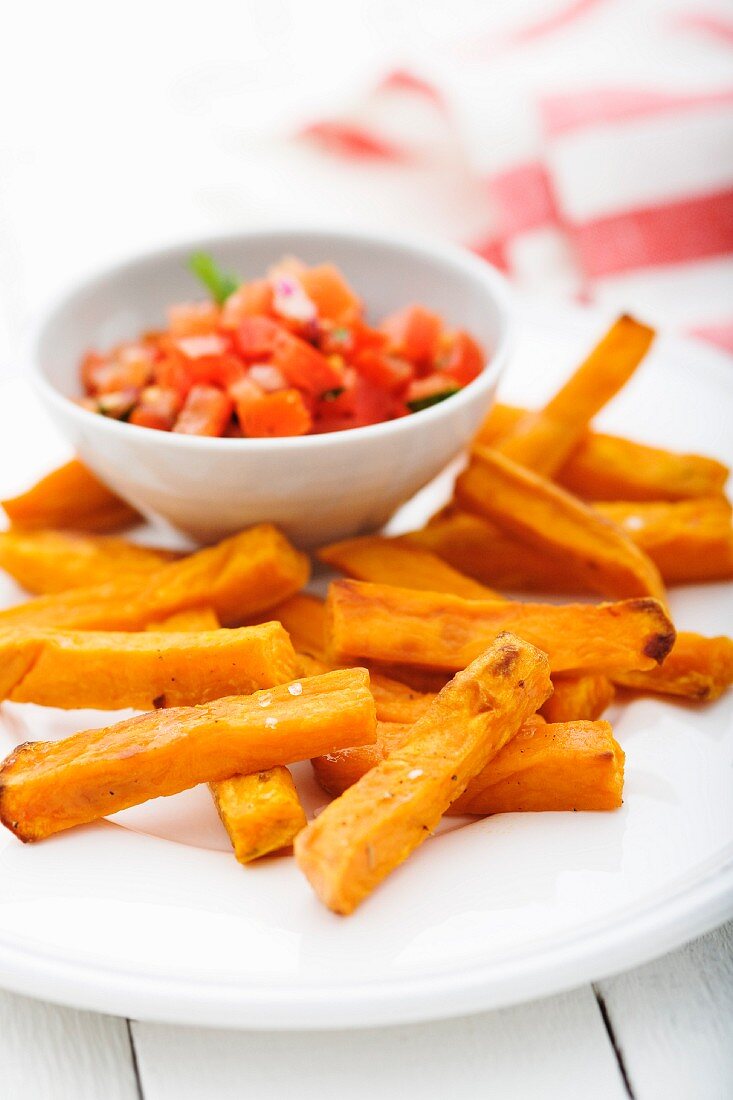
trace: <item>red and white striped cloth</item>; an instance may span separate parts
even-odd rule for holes
[[[312,123],[301,134],[324,152],[349,162],[351,173],[368,172],[376,195],[382,180],[386,197],[401,178],[408,189],[434,196],[436,230],[456,235],[509,273],[523,290],[544,294],[570,294],[615,309],[628,309],[652,322],[699,335],[733,351],[733,17],[661,3],[640,5],[632,0],[554,0],[541,20],[504,33],[447,44],[443,58],[421,59],[419,69],[393,72],[343,116]]]

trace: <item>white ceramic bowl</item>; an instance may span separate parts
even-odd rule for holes
[[[507,292],[503,278],[485,262],[457,248],[361,232],[284,230],[251,232],[183,244],[120,264],[74,290],[52,310],[38,332],[34,358],[38,390],[48,412],[88,466],[114,490],[150,518],[160,517],[198,541],[212,541],[258,521],[275,521],[298,545],[309,546],[379,528],[397,508],[430,480],[467,444],[490,406],[508,353],[510,325]],[[192,437],[137,427],[86,411],[69,399],[80,394],[78,371],[81,354],[90,347],[103,348],[163,324],[168,304],[203,296],[187,268],[187,258],[195,250],[209,250],[225,269],[252,279],[285,254],[294,254],[309,263],[331,261],[339,266],[365,301],[369,315],[377,318],[409,302],[420,302],[440,312],[450,326],[467,328],[489,352],[489,362],[482,374],[459,393],[431,408],[391,422],[324,435],[276,439],[228,439]]]

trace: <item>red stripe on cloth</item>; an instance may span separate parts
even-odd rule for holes
[[[568,229],[582,267],[588,277],[597,278],[640,268],[664,265],[723,255],[733,252],[733,189],[657,206],[628,211],[598,219],[582,225],[569,225]]]
[[[520,233],[558,222],[558,213],[550,177],[546,166],[539,161],[522,164],[486,179],[488,193],[496,208],[499,233],[502,238],[510,237]]]
[[[505,242],[495,237],[488,237],[484,239],[478,239],[471,242],[467,243],[467,247],[479,256],[504,272],[508,272],[510,268],[509,258],[507,254]]]
[[[682,28],[702,31],[720,39],[726,44],[733,46],[733,21],[724,18],[714,13],[699,13],[691,12],[686,14],[682,13],[673,18],[674,25]]]
[[[607,0],[571,0],[571,2],[545,17],[503,34],[491,33],[475,36],[470,40],[460,44],[457,52],[479,59],[488,59],[508,50],[533,42],[570,25]]]
[[[571,24],[606,0],[573,0],[571,2],[557,11],[545,17],[516,30],[507,36],[506,41],[513,45],[520,45],[543,37]]]
[[[300,131],[299,136],[312,140],[321,146],[327,152],[351,159],[375,159],[397,162],[403,162],[412,158],[408,148],[397,146],[365,128],[356,125],[334,121],[324,120],[309,124]]]
[[[407,70],[401,69],[396,69],[385,76],[377,86],[377,91],[404,92],[420,95],[440,107],[444,107],[444,98],[440,90],[433,84]]]
[[[690,334],[698,338],[706,341],[733,353],[733,322],[711,326],[702,326],[691,330]]]
[[[718,92],[699,94],[669,94],[637,89],[601,89],[580,94],[576,93],[546,97],[540,105],[545,131],[552,136],[587,127],[603,125],[653,115],[699,109],[733,103],[733,89],[723,89]]]

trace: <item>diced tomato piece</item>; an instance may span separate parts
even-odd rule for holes
[[[188,363],[181,354],[174,349],[166,346],[164,341],[162,355],[155,368],[155,380],[161,388],[173,390],[179,394],[182,401],[188,393],[194,382]]]
[[[104,356],[96,351],[90,350],[83,357],[80,368],[82,384],[86,393],[89,394],[96,392],[97,384],[97,378],[101,370],[109,364],[109,360]]]
[[[232,384],[228,389],[228,392],[235,404],[239,416],[239,407],[260,399],[264,396],[265,391],[248,375]]]
[[[254,361],[267,359],[273,355],[278,344],[286,333],[280,324],[270,318],[258,316],[244,318],[234,334],[235,344],[240,354],[248,361]]]
[[[458,391],[460,387],[454,377],[438,372],[434,372],[427,376],[413,381],[408,388],[405,397],[406,405],[413,411],[418,411],[434,404]]]
[[[462,386],[466,385],[475,379],[483,370],[486,360],[482,347],[466,332],[460,329],[449,338],[448,348],[439,358],[439,364],[442,371],[455,379]]]
[[[113,352],[111,356],[103,357],[93,352],[87,355],[82,366],[82,378],[87,392],[94,394],[116,392],[126,389],[139,389],[148,384],[152,377],[156,352],[151,346],[134,343],[122,345]]]
[[[185,303],[173,305],[168,309],[168,325],[170,334],[175,337],[185,337],[206,335],[216,332],[219,323],[221,311],[215,302],[208,301]]]
[[[227,298],[222,308],[220,323],[222,329],[229,330],[236,330],[246,318],[257,316],[265,316],[271,313],[272,309],[273,291],[268,279],[260,279],[243,284]]]
[[[248,377],[266,392],[274,392],[288,388],[288,383],[286,378],[278,368],[271,364],[254,364],[249,368]]]
[[[373,328],[358,317],[351,325],[352,340],[354,352],[358,354],[364,351],[386,351],[389,343],[389,338],[385,333],[378,329]]]
[[[245,402],[237,406],[240,423],[247,437],[271,437],[294,436],[308,434],[312,427],[312,418],[302,394],[297,389],[288,389],[262,395],[259,399]]]
[[[314,303],[320,316],[338,322],[343,322],[355,319],[361,313],[361,301],[348,284],[340,271],[333,264],[323,264],[306,269],[299,277],[305,293]]]
[[[391,349],[397,354],[409,360],[422,369],[432,365],[436,354],[439,348],[442,331],[442,321],[438,315],[419,305],[411,305],[387,317],[380,326],[390,339]]]
[[[352,327],[343,326],[327,320],[318,319],[313,341],[318,350],[327,356],[337,354],[345,358],[350,357],[356,346]]]
[[[286,334],[278,341],[273,358],[273,363],[282,373],[292,386],[316,396],[341,387],[343,383],[343,366],[338,357],[326,357],[306,342],[290,334]]]
[[[227,393],[216,387],[196,384],[190,391],[172,430],[177,433],[204,436],[222,436],[233,412],[233,402]]]
[[[217,334],[210,334],[168,340],[167,347],[174,358],[178,356],[183,365],[183,372],[178,371],[166,365],[161,368],[164,377],[169,370],[171,379],[183,393],[187,393],[193,385],[199,384],[220,386],[224,388],[244,375],[245,367],[241,360],[232,353],[230,338]]]
[[[392,396],[380,387],[374,386],[354,372],[354,377],[341,394],[327,400],[321,400],[317,403],[313,432],[328,432],[369,425],[391,419],[394,402]]]
[[[228,392],[234,403],[236,415],[240,424],[243,424],[246,408],[251,404],[261,400],[265,395],[265,391],[248,375],[229,387]]]
[[[180,393],[173,389],[160,386],[151,386],[143,390],[138,403],[129,417],[129,422],[141,426],[168,431],[172,430],[183,402]]]
[[[370,383],[391,393],[397,393],[404,390],[412,380],[414,376],[414,367],[405,360],[376,351],[367,351],[362,353],[354,360],[354,364],[360,375]]]
[[[191,360],[212,359],[220,357],[227,353],[231,347],[230,341],[223,336],[213,333],[198,335],[174,339],[171,343],[186,359]]]

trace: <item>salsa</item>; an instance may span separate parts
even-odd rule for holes
[[[174,304],[169,308],[166,330],[146,333],[104,352],[88,351],[81,362],[82,406],[105,416],[154,429],[192,435],[228,437],[283,437],[339,431],[409,416],[451,396],[478,376],[485,364],[484,351],[466,331],[448,329],[439,315],[418,304],[406,306],[372,326],[365,319],[363,304],[336,266],[326,263],[309,267],[293,257],[280,261],[263,278],[245,283],[220,270],[211,256],[201,253],[192,256],[189,266],[210,292],[209,300]]]

